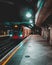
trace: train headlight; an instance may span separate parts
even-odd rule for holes
[[[19,36],[22,37],[22,34]]]
[[[8,36],[12,37],[14,35],[11,34]]]

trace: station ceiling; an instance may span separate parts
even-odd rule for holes
[[[50,20],[52,20],[52,0],[0,0],[0,24],[5,24],[8,25],[9,22],[9,26],[11,24],[13,25],[13,24],[18,24],[18,25],[21,25],[21,24],[26,26],[29,26],[30,25],[31,28],[31,24],[28,23],[29,21],[28,18],[25,17],[26,12],[28,12],[28,11],[31,12],[32,15],[32,18],[31,19],[33,19],[33,24],[35,24],[35,21],[37,26],[39,26],[42,25],[43,27],[44,25],[46,26],[47,24],[49,25],[52,24]],[[40,3],[40,6],[38,8],[37,5],[38,3]],[[35,15],[38,14],[37,16],[37,18],[35,18]],[[37,19],[36,21],[35,19]],[[41,1],[39,2],[39,1]],[[41,3],[40,2],[41,2]],[[38,13],[39,13],[39,14]],[[50,15],[51,14],[51,15]],[[7,23],[6,23],[7,22]],[[11,23],[12,22],[12,23]]]
[[[8,26],[17,24],[18,25],[22,25],[26,26],[30,28],[33,27],[31,26],[35,24],[35,23],[32,24],[32,25],[27,22],[30,21],[25,17],[25,13],[29,11],[30,13],[31,11],[32,17],[31,19],[33,19],[33,23],[34,22],[35,14],[37,10],[37,1],[39,0],[0,0],[0,24],[1,26],[4,25]],[[12,23],[11,24],[11,22],[12,22]]]
[[[32,10],[33,13],[33,17],[37,9],[36,6],[36,4],[38,0],[0,0],[0,21],[18,21],[22,22],[24,20],[23,17],[24,16],[25,18],[24,14],[24,10],[26,13],[27,9],[28,11],[31,10]]]

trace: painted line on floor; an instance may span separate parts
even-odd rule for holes
[[[5,65],[11,58],[16,52],[20,47],[19,47],[17,48],[16,48],[14,52],[5,60],[7,61],[4,61],[2,65]]]

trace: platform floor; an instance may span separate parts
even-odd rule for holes
[[[52,65],[52,48],[49,44],[49,43],[46,42],[41,36],[37,35],[31,35],[29,39],[27,39],[29,40],[25,42],[23,46],[19,49],[9,61],[6,65]]]

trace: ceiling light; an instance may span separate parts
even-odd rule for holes
[[[30,12],[27,12],[26,15],[27,18],[30,18],[32,16]]]
[[[28,22],[33,23],[33,21],[31,20]]]

